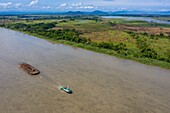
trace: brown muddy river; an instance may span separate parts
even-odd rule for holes
[[[44,40],[14,31],[0,28],[0,113],[170,113],[170,71],[156,67],[148,66],[142,64],[127,60],[120,59],[106,55],[67,46],[60,44],[53,44]],[[26,62],[32,65],[41,71],[41,74],[37,76],[31,76],[19,69],[17,65],[22,62]],[[73,94],[67,94],[57,89],[60,84],[69,86],[73,90]]]

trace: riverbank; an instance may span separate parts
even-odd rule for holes
[[[78,20],[77,17],[63,17],[63,19],[49,20],[44,20],[46,19],[40,20],[18,20],[17,22],[5,23],[1,25],[1,26],[29,34],[40,38],[45,39],[53,43],[60,43],[82,48],[85,49],[118,57],[132,60],[146,64],[151,65],[157,66],[165,68],[170,69],[170,39],[169,34],[168,36],[169,31],[165,29],[165,25],[161,26],[151,23],[140,21],[135,20],[131,21],[128,21],[120,19],[104,19],[93,17],[80,17]],[[162,26],[164,28],[158,28]],[[133,26],[129,26],[129,24],[132,25]]]
[[[35,36],[39,38],[44,39],[52,43],[56,43],[57,44],[59,43],[69,45],[74,47],[78,47],[84,49],[96,52],[105,54],[118,57],[119,58],[127,59],[139,62],[147,65],[156,66],[167,69],[170,69],[170,63],[156,60],[155,59],[143,58],[137,58],[130,56],[126,56],[118,54],[113,50],[103,49],[104,48],[95,47],[93,46],[80,43],[70,42],[72,41],[61,40],[57,40],[50,38],[40,35],[38,35],[34,33],[25,32],[17,30],[16,31],[24,33],[30,35]]]

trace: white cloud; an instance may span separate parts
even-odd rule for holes
[[[10,6],[11,5],[13,4],[10,2],[6,2],[8,3],[0,3],[0,7],[6,8]]]
[[[17,8],[18,8],[23,4],[21,3],[16,3],[15,6]]]
[[[121,10],[127,10],[127,8],[123,7],[117,9]]]
[[[71,7],[67,7],[70,9],[74,8],[70,6]]]
[[[34,0],[30,2],[28,6],[32,6],[38,3],[40,1],[36,0]]]
[[[161,11],[169,11],[169,9],[161,9]]]
[[[93,5],[89,5],[81,3],[74,3],[70,4],[62,3],[64,4],[60,4],[57,8],[58,9],[64,10],[64,9],[68,10],[66,9],[73,10],[87,10],[98,9],[98,7],[96,7]]]
[[[82,6],[84,4],[82,3],[73,3],[72,6],[75,7]]]
[[[46,9],[51,9],[53,7],[49,6],[44,6],[41,8]]]
[[[84,6],[84,9],[94,9],[95,7],[91,5],[88,5]]]
[[[60,4],[59,7],[64,7],[68,5],[66,4],[65,2],[64,4]]]

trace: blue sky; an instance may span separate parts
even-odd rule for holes
[[[155,11],[166,11],[170,10],[170,0],[0,0],[0,11],[59,11],[66,11],[70,10],[75,11],[88,11],[99,10],[108,11],[127,10],[136,10]]]

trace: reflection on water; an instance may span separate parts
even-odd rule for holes
[[[0,111],[4,113],[59,113],[113,113],[136,112],[140,113],[149,112],[157,112],[168,113],[170,109],[170,87],[170,71],[155,67],[146,66],[132,61],[119,59],[109,56],[88,51],[59,44],[52,44],[44,40],[20,33],[2,28],[0,28],[0,101]],[[21,62],[26,62],[32,65],[42,72],[39,76],[31,76],[21,70],[16,66]],[[68,95],[58,90],[55,84],[68,85],[73,90],[74,94],[72,95]]]
[[[131,21],[129,20],[138,20],[145,21],[151,23],[157,23],[166,24],[170,24],[170,22],[165,21],[161,20],[163,21],[159,20],[157,20],[152,18],[146,17],[133,17],[119,16],[102,16],[102,18],[114,18],[119,19],[119,18],[127,20]]]

